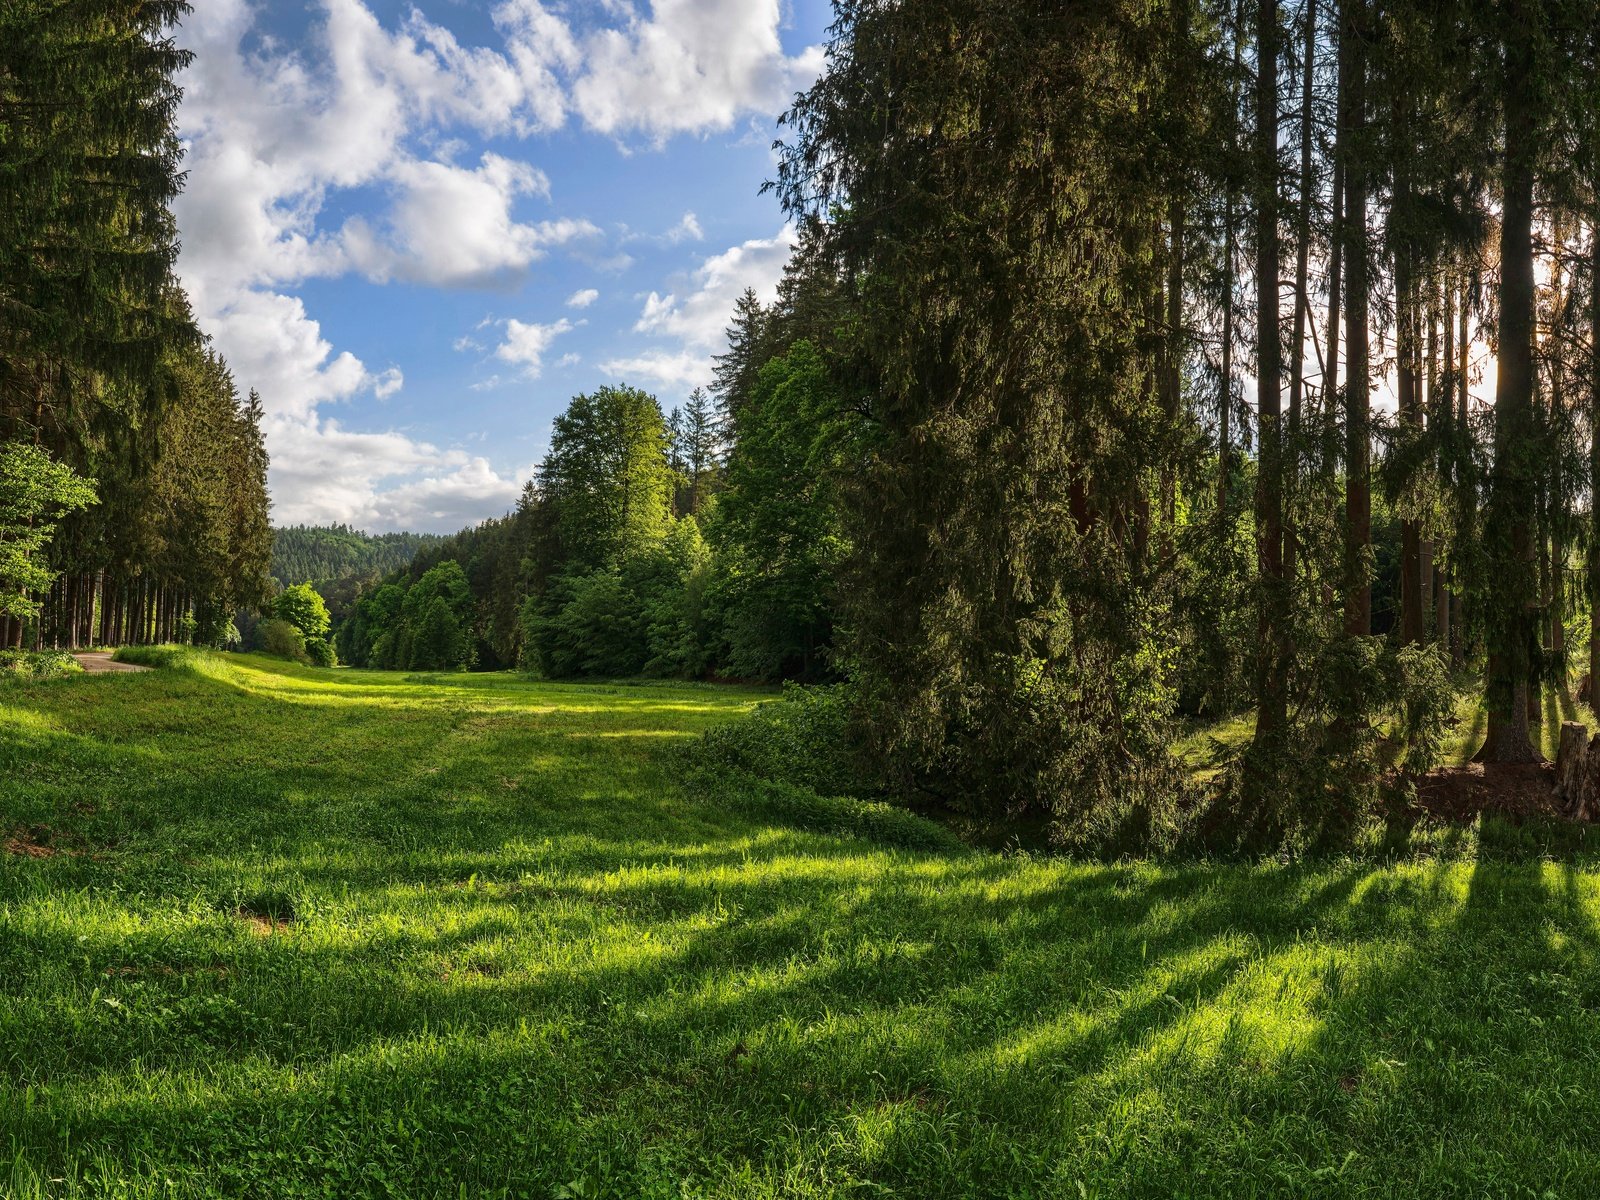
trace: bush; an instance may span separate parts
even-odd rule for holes
[[[305,641],[305,652],[312,665],[325,668],[330,668],[338,665],[338,660],[334,647],[326,638],[316,638]]]
[[[309,662],[306,639],[299,629],[285,620],[273,618],[261,622],[255,631],[260,645],[265,653],[299,662]]]
[[[744,718],[708,731],[702,741],[702,760],[720,767],[743,771],[761,779],[795,785],[825,796],[866,795],[874,790],[857,769],[848,736],[850,699],[848,684],[823,687],[787,685],[780,699],[762,704]]]
[[[2,650],[0,654],[0,677],[29,682],[62,677],[82,672],[82,668],[70,654],[62,651],[36,651]]]
[[[125,646],[116,650],[113,655],[115,661],[161,669],[193,667],[201,660],[206,651],[188,646],[168,644],[144,646]]]

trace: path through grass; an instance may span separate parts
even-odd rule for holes
[[[243,657],[147,674],[76,679],[0,691],[0,842],[15,834],[19,853],[0,852],[0,1194],[139,1196],[927,1197],[1588,1196],[1600,1192],[1600,960],[1600,876],[1584,865],[1463,859],[1399,866],[1117,867],[894,851],[737,814],[711,799],[683,767],[684,743],[760,698],[737,688],[552,686],[508,679],[321,672]]]

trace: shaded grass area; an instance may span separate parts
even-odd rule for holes
[[[51,853],[0,856],[0,1192],[23,1196],[1045,1197],[1590,1195],[1600,1188],[1600,1155],[1587,1132],[1600,1092],[1600,876],[1585,862],[1454,860],[1401,865],[1101,866],[974,853],[914,852],[796,829],[778,803],[732,802],[685,769],[684,745],[762,697],[735,688],[550,685],[505,677],[409,677],[200,656],[181,669],[14,688],[0,694],[0,829],[47,830]]]

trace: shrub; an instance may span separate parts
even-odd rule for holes
[[[826,796],[863,795],[874,790],[857,769],[849,738],[849,685],[817,686],[787,685],[781,698],[762,704],[742,719],[712,729],[704,734],[702,756],[706,762],[749,773],[761,779],[792,784]]]
[[[333,645],[326,638],[315,638],[305,641],[305,652],[311,663],[319,667],[330,668],[338,665],[338,659]]]
[[[148,646],[124,646],[115,651],[113,657],[115,661],[162,669],[194,667],[201,659],[206,651],[187,646],[169,644]]]
[[[260,622],[256,632],[261,648],[265,653],[299,662],[308,662],[307,645],[304,635],[297,627],[285,620],[274,618]]]
[[[61,677],[81,672],[82,668],[70,654],[62,651],[37,651],[3,650],[0,654],[0,677],[27,682]]]

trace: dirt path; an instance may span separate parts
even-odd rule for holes
[[[83,652],[72,655],[83,667],[87,673],[143,672],[152,669],[145,666],[114,661],[109,652]]]

